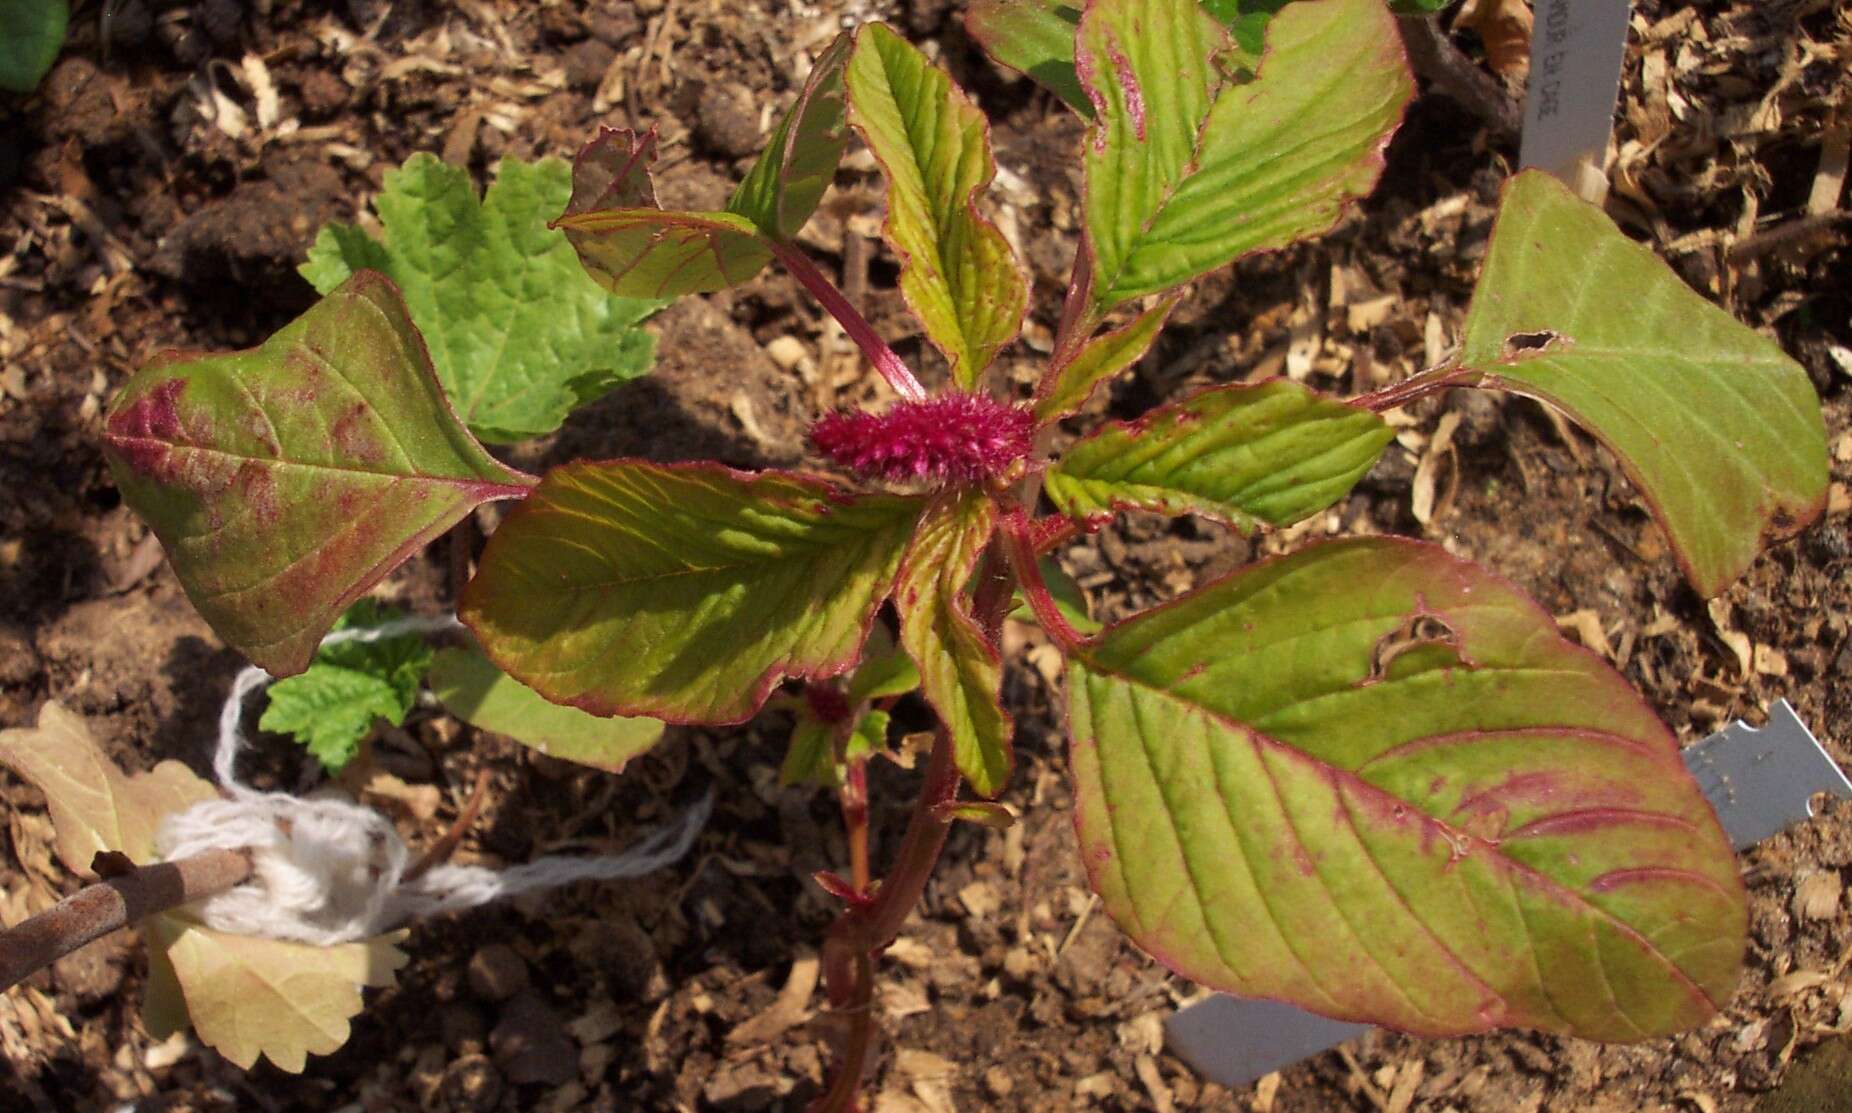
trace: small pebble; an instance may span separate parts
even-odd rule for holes
[[[780,335],[765,346],[768,356],[783,369],[788,371],[794,369],[808,354],[805,344],[795,337],[788,335]]]
[[[993,1098],[1001,1099],[1009,1095],[1013,1089],[1013,1082],[1009,1075],[1000,1067],[992,1066],[986,1070],[983,1076],[983,1081],[986,1092]]]
[[[503,1088],[503,1081],[494,1064],[483,1054],[464,1055],[450,1063],[440,1084],[440,1092],[448,1107],[461,1113],[487,1113],[496,1108]]]
[[[723,155],[741,157],[756,153],[760,145],[759,113],[756,100],[744,86],[736,83],[711,85],[702,96],[698,106],[697,132],[704,142]]]
[[[481,948],[470,959],[467,970],[468,982],[473,993],[482,1000],[493,1003],[507,1000],[528,987],[529,977],[525,961],[508,945],[497,943]]]

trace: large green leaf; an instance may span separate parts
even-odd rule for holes
[[[1299,521],[1339,500],[1366,473],[1393,437],[1393,430],[1368,408],[1337,401],[1288,380],[1208,389],[1180,403],[1156,409],[1133,423],[1110,423],[1073,445],[1045,475],[1045,492],[1062,512],[1083,520],[1127,509],[1210,516],[1244,530]]]
[[[860,28],[846,74],[850,119],[884,169],[888,186],[888,212],[883,233],[902,259],[901,290],[934,344],[944,353],[956,384],[972,390],[997,351],[1017,334],[1027,303],[1028,283],[1002,233],[976,210],[975,200],[995,174],[985,117],[939,68],[887,26],[876,23]]]
[[[1096,0],[1087,8],[1078,39],[1078,70],[1098,115],[1085,146],[1086,224],[1094,262],[1094,301],[1099,310],[1180,284],[1250,252],[1281,247],[1332,226],[1348,203],[1372,188],[1381,170],[1383,149],[1413,91],[1394,20],[1378,0],[1322,0],[1290,4],[1269,24],[1267,52],[1254,81],[1227,79],[1213,57],[1230,46],[1226,31],[1192,0]]]
[[[439,651],[430,667],[428,681],[432,691],[448,710],[471,725],[506,736],[549,756],[619,773],[631,759],[652,747],[663,735],[663,723],[649,718],[602,717],[551,702],[507,675],[477,649],[449,648]]]
[[[1150,348],[1180,297],[1171,297],[1160,301],[1120,328],[1093,338],[1071,358],[1053,367],[1038,389],[1034,412],[1038,424],[1045,424],[1078,412],[1099,385],[1136,363]]]
[[[823,678],[843,672],[855,662],[875,611],[888,593],[919,507],[918,500],[886,496],[851,496],[823,482],[785,473],[746,474],[709,464],[669,465],[615,461],[573,463],[554,470],[492,536],[460,612],[499,667],[548,699],[602,715],[646,715],[674,722],[736,723],[750,717],[782,677]]]
[[[1011,718],[1000,706],[1001,659],[968,613],[961,595],[996,525],[996,508],[984,491],[946,491],[927,506],[893,592],[901,621],[901,643],[919,667],[922,690],[952,738],[956,765],[975,792],[994,798],[1006,786],[1012,765]]]
[[[624,297],[658,299],[719,290],[751,279],[771,259],[771,248],[752,219],[735,212],[664,211],[657,203],[647,167],[655,160],[655,132],[638,137],[626,129],[601,128],[598,136],[579,153],[573,166],[571,197],[563,214],[551,226],[563,229],[586,271],[601,285]]]
[[[1245,570],[1112,628],[1071,657],[1069,692],[1081,853],[1107,910],[1141,946],[1189,978],[1230,992],[1288,1000],[1322,1013],[1436,1036],[1518,1025],[1606,1040],[1636,1040],[1701,1024],[1733,993],[1744,944],[1747,908],[1730,845],[1679,758],[1677,742],[1612,668],[1559,636],[1552,618],[1505,582],[1432,546],[1387,538],[1326,543]]]
[[[1075,35],[1084,5],[1076,0],[974,0],[966,9],[965,21],[968,32],[992,59],[1037,81],[1086,118],[1094,113],[1074,68]]]
[[[483,501],[524,496],[532,480],[499,464],[474,441],[451,410],[404,304],[385,277],[363,270],[255,350],[215,356],[168,355],[140,371],[120,390],[107,415],[103,446],[123,499],[153,527],[192,603],[227,643],[275,675],[301,672],[337,615],[394,567]]]
[[[68,0],[0,0],[0,88],[22,93],[30,93],[51,67],[64,40],[69,18]]]
[[[1481,383],[1542,399],[1584,424],[1613,451],[1667,530],[1688,579],[1703,596],[1715,595],[1742,574],[1764,543],[1798,532],[1824,510],[1828,480],[1827,446],[1819,403],[1805,371],[1778,348],[1690,289],[1647,248],[1626,238],[1603,213],[1542,172],[1525,172],[1509,184],[1465,329],[1460,364],[1485,373]]]
[[[730,200],[728,209],[753,221],[767,236],[782,240],[795,236],[813,213],[834,176],[848,142],[843,75],[853,44],[852,36],[844,32],[818,57],[801,92],[751,171]]]
[[[586,275],[565,236],[545,225],[568,202],[570,169],[558,158],[531,164],[503,158],[494,183],[479,202],[466,171],[419,153],[388,175],[374,204],[384,228],[383,245],[351,225],[324,226],[300,271],[324,295],[364,267],[381,270],[400,287],[454,408],[477,437],[496,444],[552,433],[574,408],[647,371],[654,354],[654,338],[636,326],[658,303],[610,296]]]

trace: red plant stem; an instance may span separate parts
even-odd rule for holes
[[[1038,397],[1051,385],[1063,367],[1075,356],[1098,325],[1099,317],[1092,303],[1093,281],[1092,254],[1084,236],[1078,247],[1068,289],[1065,296],[1047,372],[1038,388]]]
[[[848,763],[843,784],[839,793],[849,847],[852,881],[856,893],[865,897],[872,882],[869,853],[868,800],[866,773],[866,759],[858,757]]]
[[[1471,385],[1477,375],[1475,371],[1452,364],[1444,364],[1418,373],[1408,378],[1373,392],[1355,398],[1354,402],[1380,413],[1453,387]]]
[[[216,849],[170,862],[153,863],[87,887],[12,928],[0,932],[0,993],[5,991],[33,973],[98,938],[150,916],[227,890],[245,881],[251,874],[251,861],[243,850]]]
[[[1000,537],[1012,569],[1030,606],[1043,630],[1066,654],[1086,641],[1068,622],[1057,606],[1041,575],[1037,560],[1037,548],[1033,537],[1034,525],[1020,508],[1011,508],[1002,514],[1000,520]]]
[[[801,248],[789,243],[774,243],[771,250],[789,272],[809,291],[838,322],[888,383],[903,400],[920,401],[928,397],[925,390],[897,354],[880,338],[862,315],[823,274]]]

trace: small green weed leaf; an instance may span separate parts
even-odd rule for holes
[[[60,862],[74,874],[88,874],[99,851],[119,851],[139,866],[155,861],[154,834],[164,816],[218,796],[215,789],[178,761],[163,761],[147,772],[126,776],[103,753],[80,716],[50,700],[41,707],[36,726],[0,730],[0,763],[45,794],[55,831],[53,848]]]
[[[1763,545],[1801,530],[1824,510],[1828,479],[1827,443],[1818,399],[1804,370],[1771,341],[1758,335],[1684,284],[1651,250],[1630,240],[1598,209],[1582,202],[1547,174],[1526,171],[1509,184],[1465,329],[1460,364],[1485,373],[1481,384],[1529,395],[1561,409],[1594,433],[1616,456],[1666,529],[1688,580],[1703,596],[1715,596],[1745,571]]]
[[[1090,605],[1083,589],[1052,556],[1042,556],[1037,563],[1044,583],[1057,609],[1075,632],[1085,635],[1093,635],[1103,628],[1101,623],[1092,617]],[[1021,622],[1039,625],[1033,609],[1018,590],[1010,617]]]
[[[780,772],[780,784],[785,785],[812,784],[824,787],[834,787],[841,782],[836,745],[838,726],[801,712],[796,717]]]
[[[385,177],[385,187],[374,203],[384,229],[383,245],[352,226],[329,225],[320,232],[301,273],[325,294],[362,268],[380,269],[400,287],[454,408],[477,437],[495,444],[550,434],[574,409],[649,369],[655,340],[636,324],[658,307],[654,301],[612,297],[589,278],[564,235],[545,225],[568,201],[571,171],[562,160],[531,163],[503,158],[495,181],[479,201],[466,171],[419,153]]]
[[[1181,296],[1175,296],[1162,300],[1122,327],[1094,338],[1069,360],[1055,368],[1038,392],[1034,411],[1039,426],[1079,412],[1099,385],[1136,363],[1150,348]]]
[[[871,700],[907,694],[919,686],[920,677],[917,669],[906,653],[897,643],[884,624],[877,624],[872,630],[865,647],[863,660],[852,675],[847,686],[847,701],[852,707]]]
[[[1007,783],[1012,764],[1010,716],[1000,707],[1001,661],[966,610],[961,596],[996,525],[995,506],[981,490],[943,493],[927,506],[893,592],[901,621],[901,643],[919,667],[923,693],[952,737],[956,765],[977,794],[994,798]]]
[[[626,129],[601,128],[598,136],[582,150],[573,164],[571,201],[552,227],[562,228],[587,272],[601,285],[624,298],[662,299],[718,290],[742,283],[756,275],[771,259],[771,248],[752,219],[735,212],[685,212],[660,209],[647,170],[655,158],[655,132],[638,137]]]
[[[1289,380],[1211,388],[1179,403],[1158,408],[1133,423],[1112,422],[1074,444],[1045,476],[1045,492],[1061,511],[1080,520],[1129,509],[1208,516],[1244,530],[1293,524],[1339,500],[1369,470],[1394,435],[1388,425],[1368,408],[1334,400]]]
[[[673,722],[733,723],[749,719],[782,677],[817,679],[841,674],[854,664],[878,606],[889,592],[920,502],[893,496],[851,496],[821,481],[784,473],[747,474],[708,464],[666,466],[633,461],[577,462],[554,470],[494,534],[464,598],[461,615],[499,667],[548,699],[602,715],[647,715]]]
[[[1414,90],[1394,21],[1378,0],[1325,0],[1290,4],[1269,24],[1266,56],[1254,81],[1234,82],[1224,76],[1214,57],[1229,46],[1227,32],[1192,0],[1096,0],[1087,9],[1078,38],[1078,69],[1098,116],[1085,145],[1086,223],[1094,264],[1094,301],[1101,311],[1140,295],[1166,290],[1254,251],[1279,248],[1332,226],[1348,203],[1371,189],[1381,171],[1383,150]]]
[[[1084,5],[1066,0],[974,0],[966,9],[965,23],[969,34],[994,61],[1033,79],[1060,98],[1083,117],[1091,118],[1094,112],[1074,68],[1075,35]]]
[[[832,181],[848,143],[843,75],[853,44],[852,36],[844,32],[818,57],[800,94],[754,166],[731,199],[728,210],[752,220],[765,235],[782,241],[795,236],[812,214]]]
[[[340,642],[320,648],[306,672],[275,682],[268,691],[268,704],[258,724],[264,729],[289,734],[331,771],[338,771],[352,760],[377,718],[397,726],[414,705],[433,654],[421,636],[415,633],[380,640]],[[334,628],[377,626],[403,615],[370,599],[362,599],[344,614]]]
[[[1427,1036],[1519,1026],[1603,1040],[1638,1040],[1702,1024],[1733,994],[1745,941],[1746,906],[1733,852],[1667,731],[1622,678],[1593,654],[1560,638],[1552,617],[1499,578],[1423,544],[1385,538],[1330,542],[1251,567],[1110,629],[1071,655],[1068,687],[1081,854],[1107,910],[1142,947],[1190,979],[1231,992],[1293,1002],[1329,1016],[1380,1023]]]
[[[64,41],[69,18],[68,0],[0,0],[0,88],[20,93],[31,93],[51,67]]]
[[[631,759],[653,747],[663,734],[663,723],[649,718],[599,717],[575,708],[554,704],[500,670],[493,662],[476,649],[448,648],[437,652],[427,679],[434,694],[454,714],[478,728],[507,736],[548,756],[619,773]]]
[[[883,233],[902,260],[900,285],[908,303],[951,366],[954,383],[971,390],[998,350],[1018,333],[1027,304],[1028,283],[1002,233],[976,210],[975,201],[996,173],[985,118],[947,74],[888,27],[875,22],[859,29],[846,75],[850,120],[883,167],[888,186],[888,211]]]
[[[145,924],[151,971],[144,1014],[156,1039],[171,1035],[182,1011],[173,998],[178,996],[200,1039],[242,1069],[250,1070],[262,1056],[287,1073],[301,1073],[308,1054],[330,1054],[348,1041],[351,1019],[363,1009],[361,988],[391,986],[408,959],[398,946],[407,933],[400,931],[357,942],[328,946],[225,933],[208,929],[180,912],[149,917]]]
[[[276,676],[301,672],[341,611],[408,556],[484,501],[523,496],[532,480],[499,464],[474,441],[451,410],[403,302],[387,279],[364,270],[254,350],[223,355],[163,357],[139,372],[120,390],[107,416],[102,446],[124,500],[154,529],[192,603],[227,643]]]
[[[879,710],[870,710],[859,717],[845,745],[844,756],[846,761],[865,760],[887,752],[887,738],[891,720],[890,713]]]

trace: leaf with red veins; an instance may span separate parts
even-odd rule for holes
[[[745,473],[710,464],[665,465],[620,460],[576,462],[554,470],[492,536],[459,610],[490,656],[506,673],[550,700],[602,715],[645,715],[673,722],[732,723],[749,719],[783,678],[821,679],[843,673],[857,661],[875,613],[888,594],[920,508],[919,499],[847,493],[823,481],[783,472]]]
[[[277,676],[300,672],[341,611],[406,558],[484,501],[524,496],[533,480],[498,463],[471,437],[445,399],[421,340],[392,284],[374,271],[362,271],[256,349],[221,356],[164,356],[134,376],[117,395],[106,418],[103,448],[124,499],[154,529],[190,599],[225,642]]]

